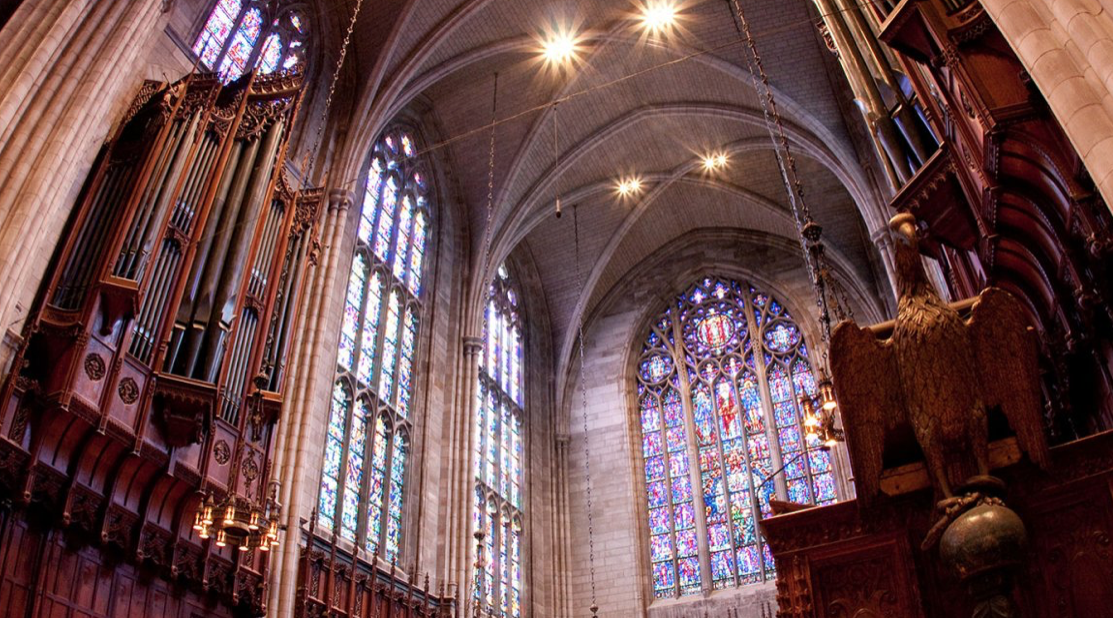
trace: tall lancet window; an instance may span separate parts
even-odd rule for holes
[[[637,401],[643,449],[652,578],[655,597],[664,598],[765,581],[774,577],[774,563],[756,525],[758,517],[771,516],[770,499],[823,505],[837,500],[830,456],[818,442],[806,440],[800,401],[818,396],[804,335],[787,310],[775,299],[749,285],[710,276],[694,284],[652,323],[637,365]]]
[[[269,2],[262,0],[218,0],[193,44],[193,52],[198,56],[203,67],[218,73],[224,82],[236,79],[252,68],[258,68],[263,74],[290,68],[305,60],[309,26],[305,12],[293,2]]]
[[[318,506],[318,526],[338,532],[341,537],[388,560],[396,558],[401,544],[402,514],[412,424],[415,353],[422,312],[423,273],[429,232],[432,191],[412,133],[397,130],[386,133],[373,149],[356,234],[356,248],[348,278],[337,360],[337,375],[333,392]]]
[[[477,401],[475,464],[476,507],[473,516],[474,529],[484,531],[483,567],[476,572],[475,597],[497,616],[517,618],[521,615],[522,578],[521,569],[523,506],[523,354],[522,326],[518,296],[505,266],[500,266],[490,291],[485,318],[484,349],[481,354]]]

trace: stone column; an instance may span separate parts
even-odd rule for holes
[[[335,354],[344,300],[342,290],[348,274],[351,246],[347,239],[349,213],[355,194],[345,190],[334,190],[329,193],[329,202],[322,228],[322,250],[319,264],[308,272],[307,292],[300,301],[295,348],[290,353],[286,398],[276,443],[274,468],[282,489],[280,496],[286,529],[279,551],[272,553],[270,592],[268,611],[269,616],[293,616],[296,599],[296,585],[304,519],[308,521],[314,511],[331,399],[329,395],[335,371]]]
[[[457,413],[454,417],[454,439],[450,442],[448,455],[453,469],[446,513],[449,525],[449,533],[444,540],[447,547],[447,579],[457,583],[465,606],[471,598],[475,555],[475,542],[472,536],[471,517],[475,505],[472,462],[475,451],[475,425],[478,388],[480,356],[483,352],[483,338],[467,335],[463,340],[463,369],[460,373],[463,381],[458,390],[461,397],[456,406]]]
[[[982,5],[1013,49],[1046,99],[1052,111],[1082,159],[1107,205],[1113,206],[1113,18],[1110,14],[1113,4],[1110,0],[981,0]]]
[[[874,244],[885,270],[893,295],[897,294],[897,284],[895,272],[895,266],[892,242],[889,230],[885,227],[875,231],[871,235],[871,240]],[[896,306],[895,297],[887,297],[882,299],[890,315],[895,315]]]
[[[556,437],[554,470],[555,488],[554,492],[555,500],[553,521],[556,528],[554,534],[556,555],[552,567],[555,571],[554,614],[557,618],[565,618],[571,615],[571,582],[572,558],[570,550],[571,534],[569,507],[569,486],[568,479],[569,451],[571,443],[571,436],[565,433]]]
[[[52,252],[101,141],[111,132],[138,81],[135,69],[137,58],[143,56],[162,22],[161,0],[137,0],[125,2],[100,2],[93,0],[45,0],[22,3],[0,33],[0,250],[0,288],[19,292],[6,294],[0,302],[0,326],[18,333],[45,271]],[[7,368],[17,337],[11,337],[9,345],[0,347],[0,368]]]

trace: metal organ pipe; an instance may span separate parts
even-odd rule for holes
[[[177,326],[182,332],[181,354],[176,357],[168,357],[167,365],[170,370],[179,375],[192,377],[200,346],[201,336],[208,323],[212,305],[211,297],[214,279],[223,268],[228,239],[234,220],[227,205],[232,201],[237,202],[242,189],[244,150],[245,144],[237,139],[231,146],[231,152],[221,178],[214,201],[192,269],[190,280],[192,284],[187,286],[179,312]],[[249,144],[250,156],[254,154],[254,144]]]
[[[268,349],[263,361],[265,366],[271,366],[269,390],[278,392],[284,372],[289,330],[292,326],[293,314],[297,307],[296,282],[301,280],[307,255],[308,243],[304,232],[291,239],[284,262],[280,289],[276,298],[276,305],[268,335]]]
[[[864,48],[864,58],[881,82],[891,91],[897,107],[892,113],[896,127],[904,138],[908,147],[906,154],[915,158],[917,169],[927,160],[934,150],[934,146],[929,150],[917,128],[918,121],[916,113],[897,80],[889,60],[882,49],[873,30],[862,11],[861,4],[848,0],[835,0],[847,18],[846,23],[854,40]]]
[[[245,267],[244,263],[251,247],[250,235],[253,231],[269,185],[281,134],[282,122],[276,121],[267,132],[261,149],[257,144],[252,147],[256,156],[249,160],[253,161],[250,183],[245,187],[245,199],[239,203],[238,217],[232,231],[228,252],[213,298],[212,313],[203,337],[201,365],[194,370],[195,377],[208,381],[215,381],[219,366],[222,340],[229,328],[235,301],[233,295],[238,289]],[[220,328],[213,328],[219,324]]]
[[[155,233],[157,222],[163,218],[162,214],[168,208],[176,178],[180,176],[186,164],[196,133],[202,112],[198,111],[191,115],[188,120],[182,123],[186,129],[184,134],[174,131],[174,138],[164,152],[165,156],[174,153],[169,165],[160,164],[157,173],[146,191],[123,247],[114,272],[116,276],[127,279],[138,280],[140,263],[151,242],[151,235]]]
[[[72,255],[66,266],[52,304],[60,309],[71,310],[79,308],[89,284],[95,273],[95,265],[102,263],[98,258],[105,250],[104,243],[105,237],[121,214],[121,207],[125,201],[125,195],[120,195],[135,175],[135,166],[121,163],[110,168],[92,201],[88,219],[83,224]]]
[[[150,355],[156,345],[161,323],[166,310],[166,306],[177,280],[185,246],[180,245],[174,233],[187,241],[192,233],[193,218],[198,206],[196,201],[210,175],[219,147],[219,140],[208,130],[202,133],[198,155],[186,173],[180,198],[176,199],[158,251],[158,255],[142,305],[145,311],[141,312],[143,319],[137,323],[137,333],[141,327],[144,336],[141,345],[132,345],[133,354],[144,363],[151,361]],[[138,276],[142,278],[147,260],[143,259],[138,270]],[[158,230],[150,230],[145,236],[158,236]]]

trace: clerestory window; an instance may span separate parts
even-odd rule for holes
[[[282,69],[289,69],[304,61],[309,32],[308,18],[302,8],[291,2],[268,2],[261,0],[217,0],[192,48],[204,68],[218,73],[225,83],[235,80],[252,68],[258,68],[261,73],[269,73]]]
[[[370,158],[367,183],[358,222],[356,247],[348,279],[336,364],[337,374],[333,392],[318,505],[318,524],[372,553],[392,561],[400,552],[407,466],[411,446],[415,355],[421,321],[423,282],[433,197],[426,168],[417,154],[417,143],[412,133],[402,130],[389,131],[374,147]]]

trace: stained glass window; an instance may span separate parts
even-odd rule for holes
[[[274,3],[261,0],[218,0],[196,39],[193,48],[203,67],[217,72],[223,81],[229,82],[238,78],[254,66],[262,73],[270,73],[282,69],[289,69],[303,62],[308,33],[308,21],[303,11],[291,6],[291,1]]]
[[[516,618],[521,617],[521,539],[523,515],[523,379],[521,319],[517,298],[508,270],[502,265],[491,287],[485,319],[484,350],[479,354],[480,366],[477,400],[475,463],[476,509],[473,518],[475,528],[485,532],[483,567],[476,572],[475,599],[484,601],[486,609],[498,616]]]
[[[745,284],[708,276],[691,287],[653,323],[637,363],[637,387],[648,518],[650,568],[654,597],[667,598],[764,581],[774,576],[773,560],[757,528],[757,520],[772,515],[770,500],[823,505],[838,500],[830,456],[817,441],[809,441],[803,429],[800,402],[818,394],[802,331],[778,300]]]
[[[415,363],[422,305],[420,281],[424,260],[413,255],[425,255],[430,217],[427,187],[415,137],[405,131],[389,131],[372,150],[368,166],[368,178],[356,229],[356,247],[347,281],[336,365],[337,377],[328,429],[318,509],[318,525],[326,535],[334,530],[358,547],[392,561],[402,548],[407,467],[409,462]],[[391,251],[376,251],[382,229],[386,234],[381,243]],[[389,144],[410,144],[403,151]],[[403,216],[411,218],[409,224],[398,224]]]

